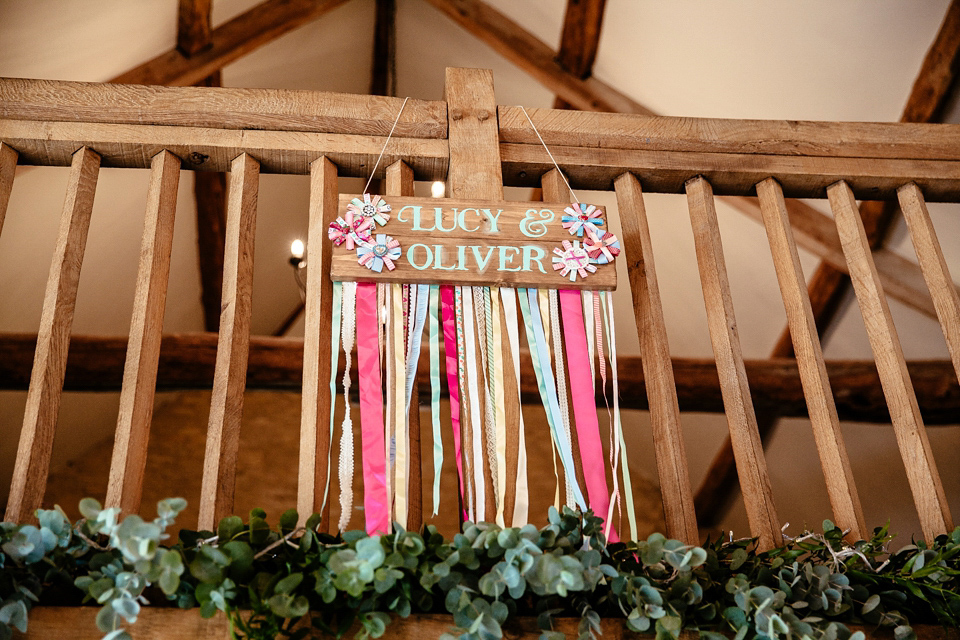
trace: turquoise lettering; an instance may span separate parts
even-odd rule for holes
[[[553,221],[555,217],[554,211],[547,209],[528,209],[520,224],[520,229],[522,233],[528,237],[541,237],[547,233],[547,224]]]
[[[480,228],[479,222],[475,228],[467,228],[465,221],[465,212],[472,211],[476,212],[479,218],[479,211],[474,208],[465,208],[459,211],[454,207],[454,215],[458,222],[457,223],[462,230],[470,232],[477,232]]]
[[[514,259],[514,256],[507,257],[507,252],[510,251],[520,254],[520,248],[509,246],[499,246],[499,271],[510,271],[514,272],[522,270],[520,266],[513,268],[509,268],[505,265],[508,263],[512,263]]]
[[[428,268],[433,260],[432,252],[429,246],[419,243],[410,246],[407,252],[407,261],[415,268],[419,270],[423,270]],[[415,250],[418,248],[422,248],[426,253],[426,259],[422,265],[417,264],[415,257]]]
[[[495,215],[493,214],[491,209],[482,209],[483,213],[489,218],[491,224],[490,233],[499,233],[498,224],[498,220],[503,211],[502,209],[499,209]]]
[[[443,245],[434,245],[434,263],[433,268],[443,270],[453,270],[457,268],[457,265],[455,264],[448,266],[444,266],[442,263],[444,253],[443,250],[444,249]]]
[[[454,231],[457,227],[457,217],[455,213],[453,217],[453,224],[449,228],[445,228],[442,223],[443,217],[443,209],[440,207],[434,207],[435,215],[435,225],[433,230],[436,230],[444,232],[449,232]]]
[[[479,246],[470,246],[472,250],[480,272],[483,272],[486,268],[490,260],[494,250],[494,247],[488,247],[486,256],[482,259]]]
[[[533,245],[526,245],[522,247],[522,253],[523,271],[532,271],[531,264],[535,260],[540,272],[546,274],[546,272],[541,261],[546,257],[545,251],[541,247]],[[534,257],[534,251],[537,255]]]

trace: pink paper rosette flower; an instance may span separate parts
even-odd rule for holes
[[[385,234],[377,234],[372,240],[357,247],[358,263],[376,272],[381,272],[385,264],[389,271],[395,268],[394,261],[401,257],[400,242]]]
[[[347,250],[353,251],[356,246],[367,242],[371,239],[372,225],[369,219],[356,215],[348,209],[344,217],[339,217],[329,225],[328,236],[335,246],[345,245]]]
[[[385,225],[390,219],[391,206],[379,196],[364,193],[362,198],[353,198],[347,207],[347,212],[352,214],[357,217],[366,218],[375,229],[377,225]]]
[[[568,206],[565,210],[561,220],[562,226],[569,231],[571,235],[582,237],[584,232],[593,233],[600,231],[599,227],[604,225],[604,219],[601,217],[603,212],[593,205],[580,203]]]
[[[584,242],[584,247],[594,264],[606,264],[612,262],[621,251],[619,240],[615,235],[610,232],[600,231],[596,233],[588,233],[588,237]]]
[[[565,239],[562,244],[563,248],[554,248],[553,267],[555,271],[559,271],[561,276],[568,277],[571,282],[575,281],[577,277],[585,278],[591,273],[596,272],[597,268],[591,261],[585,249],[581,247],[578,241],[571,242]]]

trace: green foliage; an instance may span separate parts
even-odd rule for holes
[[[848,623],[893,627],[895,640],[913,640],[912,623],[960,624],[960,528],[927,546],[922,541],[889,555],[887,528],[878,528],[870,539],[849,546],[833,523],[825,520],[822,534],[807,533],[774,550],[758,554],[753,540],[717,541],[698,548],[655,534],[643,541],[607,544],[599,518],[565,509],[548,512],[548,526],[503,529],[488,523],[468,524],[448,542],[430,525],[420,534],[398,528],[390,535],[370,536],[355,530],[335,537],[317,532],[319,516],[313,515],[301,529],[296,511],[282,513],[278,527],[272,530],[262,509],[252,511],[246,521],[235,516],[223,519],[215,532],[181,531],[179,541],[166,547],[166,530],[186,504],[181,498],[159,502],[157,518],[149,522],[135,515],[119,520],[118,509],[105,509],[89,498],[79,505],[85,518],[72,526],[59,508],[37,512],[38,525],[0,524],[0,640],[11,638],[14,629],[25,632],[30,608],[48,593],[60,594],[58,601],[94,600],[102,606],[96,619],[107,640],[130,640],[124,626],[134,623],[147,596],[171,600],[183,608],[199,607],[202,617],[226,614],[234,638],[302,638],[317,630],[340,637],[355,627],[359,640],[383,637],[392,615],[445,611],[452,615],[450,640],[498,640],[504,637],[503,625],[513,616],[536,616],[544,640],[561,640],[553,621],[560,616],[578,616],[577,640],[599,640],[601,617],[622,617],[631,630],[655,634],[658,640],[677,640],[682,629],[695,629],[711,640],[733,632],[736,639],[864,640],[862,632],[851,633]]]

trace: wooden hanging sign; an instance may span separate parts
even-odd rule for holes
[[[614,259],[620,250],[616,237],[607,231],[605,209],[591,205],[533,202],[502,202],[412,197],[340,195],[338,220],[330,225],[329,235],[334,244],[330,272],[333,281],[386,281],[390,282],[601,290],[615,290],[617,277]]]

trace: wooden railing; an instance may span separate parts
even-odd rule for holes
[[[699,541],[681,428],[675,366],[670,355],[642,193],[686,193],[719,383],[751,529],[764,548],[779,544],[781,535],[736,324],[714,201],[716,195],[760,198],[758,212],[767,230],[808,409],[836,521],[856,539],[867,533],[839,424],[839,416],[797,252],[792,198],[827,198],[835,218],[836,240],[819,238],[820,244],[837,242],[855,289],[924,535],[929,539],[954,527],[884,289],[897,275],[879,268],[864,231],[855,199],[899,200],[956,370],[960,375],[960,305],[924,201],[960,201],[960,126],[688,119],[529,109],[529,114],[574,188],[616,191],[623,236],[669,536]],[[308,264],[298,505],[301,514],[320,509],[329,448],[330,304],[329,252],[321,240],[337,209],[337,177],[368,177],[401,104],[401,99],[291,91],[126,86],[0,79],[0,232],[16,164],[72,167],[44,304],[6,520],[25,521],[43,498],[66,367],[77,288],[99,167],[151,168],[151,178],[133,317],[127,348],[107,503],[138,511],[158,366],[179,170],[230,171],[222,313],[216,356],[199,525],[206,529],[231,510],[239,431],[248,360],[254,235],[259,173],[310,174],[309,244],[315,249]],[[496,107],[490,72],[448,69],[445,101],[408,101],[375,177],[386,179],[387,194],[409,195],[414,180],[446,180],[450,197],[501,198],[504,185],[542,187],[546,200],[567,201],[567,189],[519,107]],[[412,495],[408,527],[422,521]]]

